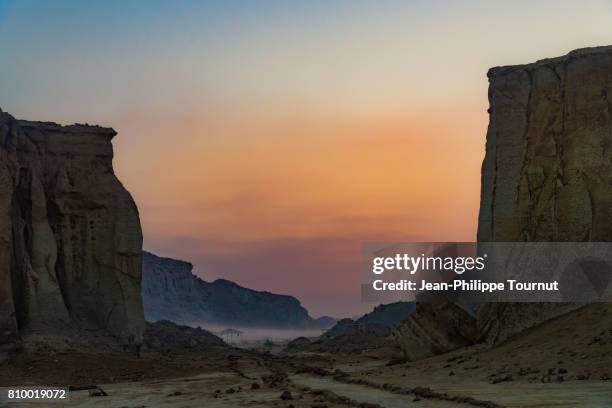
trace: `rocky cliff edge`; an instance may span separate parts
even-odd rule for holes
[[[78,332],[80,336],[89,333],[108,335],[127,347],[139,347],[145,325],[140,294],[142,233],[137,208],[131,196],[114,174],[112,165],[113,151],[111,140],[117,134],[113,129],[86,125],[62,126],[54,123],[17,120],[0,110],[0,358],[34,335],[59,335]]]

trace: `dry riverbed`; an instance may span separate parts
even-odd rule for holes
[[[406,363],[387,365],[388,360],[376,359],[372,356],[326,356],[309,355],[288,357],[252,356],[233,357],[217,361],[217,367],[201,365],[203,373],[182,377],[120,382],[104,382],[97,384],[98,389],[73,391],[69,402],[53,406],[78,407],[114,407],[135,408],[158,407],[183,408],[194,407],[271,407],[298,408],[351,407],[374,408],[424,407],[439,408],[466,407],[522,407],[526,408],[563,407],[608,408],[612,406],[612,382],[600,381],[571,381],[560,383],[532,383],[520,380],[495,383],[479,380],[477,376],[443,376],[438,372],[417,374],[413,365]],[[26,404],[8,406],[31,406]]]

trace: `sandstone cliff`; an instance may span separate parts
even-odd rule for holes
[[[192,274],[193,265],[187,262],[166,258],[162,258],[144,251],[143,265],[142,294],[145,316],[148,321],[168,320],[181,324],[210,324],[227,326],[285,328],[311,328],[318,327],[318,322],[310,317],[307,311],[295,297],[253,290],[242,287],[233,282],[220,279],[213,282],[207,282]]]
[[[482,186],[478,233],[478,241],[609,241],[612,237],[612,90],[612,47],[599,47],[573,51],[566,56],[524,65],[493,68],[488,72],[489,82],[490,121],[487,134],[486,153],[482,168]],[[478,320],[489,342],[500,341],[526,328],[576,307],[572,305],[543,305],[493,304],[481,308]]]
[[[9,351],[22,340],[33,334],[61,334],[69,331],[96,332],[112,335],[128,346],[138,346],[142,340],[144,323],[140,293],[142,235],[137,208],[129,193],[114,175],[112,166],[113,152],[111,140],[116,134],[112,129],[83,125],[62,126],[52,123],[22,121],[0,111],[0,353]]]

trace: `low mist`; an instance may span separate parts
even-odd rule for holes
[[[299,329],[267,328],[228,326],[202,323],[203,324],[188,324],[193,327],[200,327],[222,338],[226,343],[241,347],[239,346],[247,347],[267,342],[271,342],[277,344],[285,344],[294,339],[300,337],[306,337],[311,338],[321,336],[327,329]],[[240,333],[230,333],[226,331],[232,329]]]

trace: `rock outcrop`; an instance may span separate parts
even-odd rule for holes
[[[331,328],[324,333],[320,338],[337,338],[343,336],[353,336],[360,333],[368,333],[380,337],[386,337],[391,334],[391,327],[380,323],[372,322],[368,322],[360,323],[359,320],[355,320],[348,318],[346,318],[339,321]]]
[[[453,303],[449,302],[431,303],[426,302],[417,304],[416,312],[396,326],[393,331],[393,335],[403,352],[406,359],[411,360],[416,360],[451,351],[456,349],[474,344],[481,339],[476,320],[472,315]]]
[[[410,316],[416,309],[416,302],[395,302],[388,304],[381,304],[375,307],[371,312],[367,313],[355,320],[348,318],[342,319],[323,334],[323,337],[331,338],[347,334],[353,334],[357,332],[369,332],[377,334],[381,336],[386,336],[390,334],[393,327],[397,324]]]
[[[490,122],[487,134],[486,153],[482,168],[482,186],[478,233],[478,240],[486,242],[499,241],[610,241],[612,235],[612,46],[576,50],[563,57],[542,60],[532,64],[492,68],[488,73],[489,81]],[[490,304],[480,308],[479,322],[489,342],[499,342],[520,331],[575,308],[577,305]]]
[[[416,302],[393,302],[395,303],[381,304],[377,306],[370,312],[360,317],[356,322],[360,324],[375,323],[391,328],[411,315],[416,309]]]
[[[137,207],[128,192],[114,175],[112,166],[113,152],[111,141],[116,133],[113,129],[84,125],[62,126],[54,123],[22,121],[0,111],[0,351],[7,353],[30,334],[59,335],[74,330],[89,333],[97,332],[114,336],[124,345],[137,347],[141,343],[144,323],[140,292],[142,237]]]
[[[144,251],[143,265],[142,295],[146,320],[150,321],[167,320],[181,324],[199,325],[203,324],[212,325],[244,327],[279,328],[318,328],[319,322],[309,316],[308,312],[295,297],[254,290],[242,287],[231,281],[220,279],[213,282],[207,282],[192,274],[193,264],[169,258],[162,258]],[[321,324],[326,324],[328,320],[324,320]]]
[[[147,322],[143,340],[143,352],[152,352],[170,356],[188,353],[206,353],[216,349],[230,349],[230,347],[219,337],[203,329],[186,326],[177,325],[168,321],[158,321],[153,323]]]

